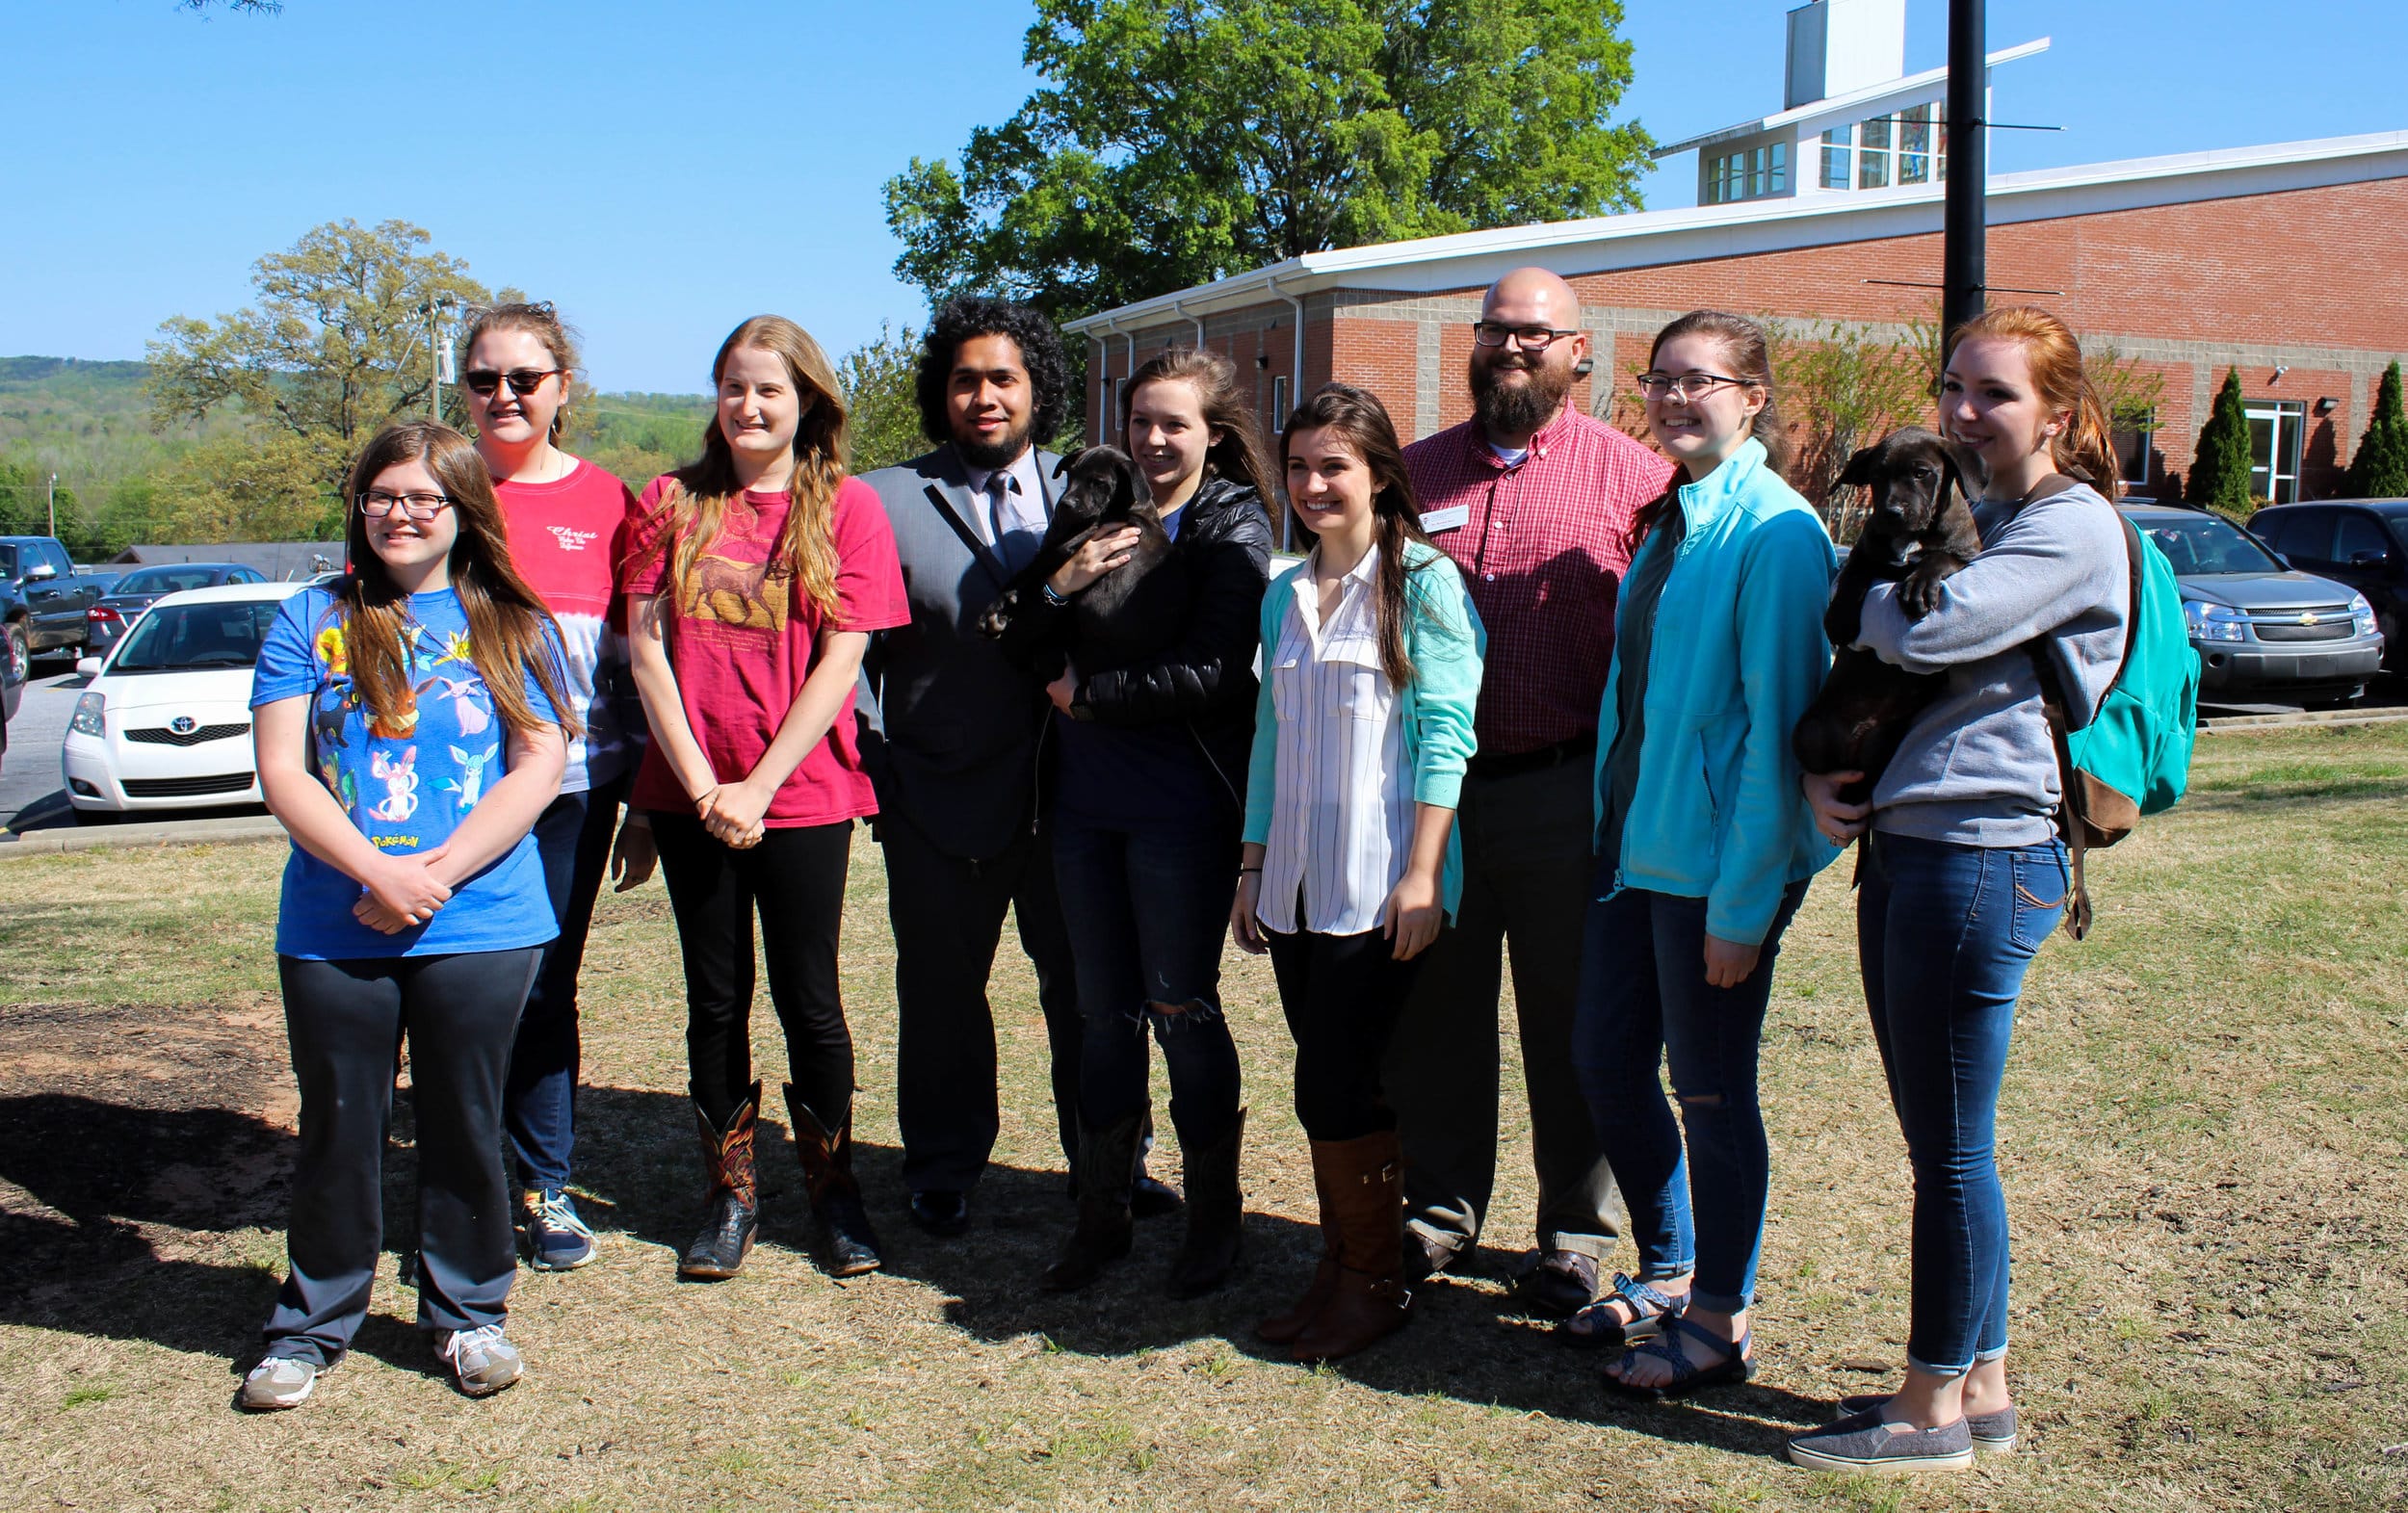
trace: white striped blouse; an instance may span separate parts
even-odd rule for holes
[[[1374,607],[1378,551],[1375,545],[1342,581],[1340,599],[1326,625],[1320,624],[1318,592],[1312,580],[1319,550],[1295,571],[1300,576],[1267,665],[1276,720],[1274,801],[1263,863],[1257,916],[1272,931],[1352,935],[1379,928],[1384,901],[1400,877],[1409,854],[1416,815],[1400,701],[1380,663]]]

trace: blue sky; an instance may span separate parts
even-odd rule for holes
[[[1031,7],[1003,0],[889,0],[882,5],[717,0],[288,0],[280,16],[195,18],[167,0],[0,0],[0,52],[11,61],[0,114],[8,148],[0,170],[0,352],[133,358],[169,315],[213,316],[247,302],[250,263],[328,219],[412,220],[489,284],[514,283],[555,300],[586,333],[591,377],[605,389],[698,390],[716,342],[742,317],[767,309],[794,316],[838,352],[925,312],[916,292],[895,281],[878,187],[912,157],[955,152],[974,124],[1003,120],[1034,86],[1018,62]],[[2408,127],[2396,68],[2408,52],[2408,9],[2392,0],[2339,0],[2308,9],[2225,0],[1990,0],[1992,47],[2050,35],[2054,50],[1995,76],[1998,116],[2069,129],[1994,137],[1996,171]],[[1625,109],[1665,142],[1779,108],[1786,0],[1625,0],[1637,74]],[[1909,0],[1908,69],[1943,62],[1947,0]],[[1693,160],[1681,158],[1646,186],[1652,209],[1693,202]]]

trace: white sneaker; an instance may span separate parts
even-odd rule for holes
[[[519,1351],[505,1338],[505,1325],[497,1323],[464,1331],[437,1331],[434,1337],[435,1352],[452,1367],[459,1390],[468,1396],[479,1397],[493,1395],[517,1382],[523,1373],[523,1362]]]
[[[306,1360],[287,1357],[268,1357],[257,1364],[246,1377],[238,1396],[239,1405],[248,1411],[287,1410],[298,1406],[309,1397],[322,1370]]]

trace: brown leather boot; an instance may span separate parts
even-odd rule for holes
[[[1327,1300],[1291,1346],[1292,1358],[1303,1362],[1336,1359],[1360,1351],[1408,1321],[1411,1296],[1402,1279],[1402,1162],[1399,1136],[1392,1130],[1347,1141],[1312,1142],[1317,1171],[1326,1162],[1339,1237],[1339,1265],[1335,1285]]]
[[[755,1129],[761,1087],[755,1081],[724,1129],[714,1126],[697,1102],[694,1110],[709,1183],[705,1225],[681,1257],[679,1274],[685,1277],[715,1280],[736,1276],[754,1242],[759,1221],[755,1158]]]
[[[1259,1338],[1274,1343],[1289,1343],[1302,1334],[1335,1291],[1339,1268],[1339,1236],[1326,1163],[1315,1158],[1313,1167],[1323,1245],[1312,1281],[1303,1294],[1288,1310],[1263,1318],[1254,1329]]]
[[[868,1217],[852,1167],[849,1107],[834,1127],[825,1124],[799,1099],[793,1083],[783,1085],[811,1207],[811,1244],[823,1270],[835,1277],[851,1276],[877,1269],[882,1265],[879,1239]]]
[[[1133,1245],[1132,1191],[1142,1135],[1143,1115],[1133,1115],[1101,1131],[1080,1121],[1080,1146],[1074,1175],[1078,1206],[1077,1223],[1059,1259],[1040,1276],[1040,1289],[1049,1292],[1076,1291],[1095,1282],[1110,1264],[1128,1255]]]
[[[1182,1143],[1188,1221],[1183,1244],[1172,1265],[1166,1287],[1167,1295],[1177,1300],[1197,1297],[1221,1288],[1235,1268],[1243,1243],[1243,1201],[1240,1179],[1240,1164],[1246,1109],[1241,1109],[1227,1133],[1208,1146],[1190,1149]]]

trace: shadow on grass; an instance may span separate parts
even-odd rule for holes
[[[249,1365],[275,1289],[272,1251],[232,1264],[160,1255],[144,1226],[210,1232],[281,1228],[294,1139],[290,1132],[234,1109],[129,1108],[76,1095],[0,1098],[0,1175],[35,1196],[48,1213],[0,1213],[0,1321],[156,1343]],[[1309,1279],[1322,1241],[1318,1226],[1261,1212],[1246,1214],[1244,1264],[1230,1286],[1214,1296],[1182,1302],[1164,1296],[1163,1284],[1183,1227],[1175,1216],[1140,1224],[1136,1252],[1089,1291],[1066,1297],[1041,1293],[1034,1284],[1073,1223],[1061,1171],[992,1164],[975,1196],[971,1232],[951,1240],[925,1236],[906,1219],[899,1149],[861,1144],[856,1161],[890,1274],[944,1293],[943,1317],[968,1336],[994,1343],[1042,1336],[1046,1348],[1117,1358],[1217,1340],[1264,1364],[1290,1365],[1284,1351],[1255,1339],[1253,1321],[1285,1307]],[[1605,1396],[1593,1374],[1606,1358],[1557,1345],[1548,1327],[1485,1287],[1441,1281],[1424,1286],[1410,1327],[1332,1370],[1379,1392],[1458,1399],[1507,1412],[1610,1423],[1662,1440],[1777,1454],[1789,1425],[1821,1421],[1825,1404],[1758,1385],[1720,1390],[1693,1402],[1650,1409]],[[578,1186],[589,1220],[657,1249],[621,1252],[629,1265],[658,1265],[666,1281],[699,1217],[700,1162],[688,1101],[671,1094],[605,1086],[580,1092]],[[784,1123],[765,1117],[759,1140],[764,1245],[806,1250],[809,1224],[801,1174]],[[365,1319],[353,1347],[403,1370],[440,1374],[424,1342],[389,1297]],[[407,1245],[414,1180],[407,1095],[396,1098],[395,1141],[386,1154],[387,1250]],[[1257,1146],[1256,1165],[1284,1154]]]

